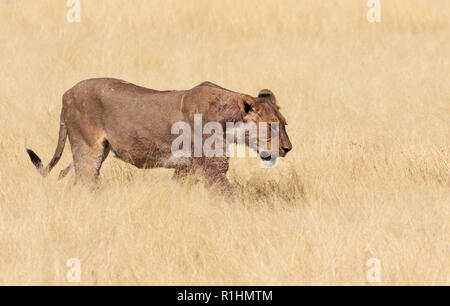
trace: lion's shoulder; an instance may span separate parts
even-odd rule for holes
[[[235,92],[220,86],[216,84],[209,81],[205,81],[195,87],[207,87],[222,90],[231,93],[237,93]]]

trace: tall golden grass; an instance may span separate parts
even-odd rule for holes
[[[77,257],[81,263],[81,285],[325,285],[366,285],[367,259],[380,259],[382,285],[450,285],[450,179],[449,170],[450,136],[450,2],[446,0],[382,1],[381,23],[368,23],[366,0],[326,1],[211,0],[155,1],[98,0],[81,2],[81,24],[66,22],[66,1],[2,1],[0,10],[0,284],[68,285],[66,260]],[[69,144],[59,165],[49,178],[42,179],[29,161],[24,147],[33,148],[48,163],[56,146],[62,93],[80,80],[102,76],[115,77],[156,89],[187,89],[207,79],[237,91],[255,95],[263,87],[275,91],[288,122],[288,132],[295,148],[275,169],[260,169],[258,159],[234,159],[229,176],[237,195],[232,203],[205,190],[201,184],[173,182],[169,170],[138,170],[110,157],[105,163],[98,188],[94,192],[73,185],[73,177],[57,183],[57,172],[71,161]]]

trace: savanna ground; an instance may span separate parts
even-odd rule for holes
[[[81,263],[81,284],[148,285],[366,285],[367,259],[376,258],[381,262],[381,285],[450,285],[450,185],[449,166],[450,144],[450,2],[446,0],[381,0],[381,23],[368,23],[366,0],[326,1],[199,0],[169,1],[142,1],[109,0],[81,1],[81,23],[68,23],[66,1],[0,1],[0,284],[68,285],[66,260],[77,257]],[[232,202],[213,195],[192,180],[180,185],[171,180],[171,170],[138,170],[110,157],[105,163],[98,188],[93,191],[73,185],[73,177],[57,183],[57,174],[71,159],[69,144],[60,163],[50,177],[42,179],[29,161],[24,147],[34,148],[47,164],[56,146],[62,93],[80,80],[102,76],[115,77],[156,89],[187,89],[207,79],[234,90],[255,95],[262,88],[270,88],[276,94],[289,123],[288,130],[294,149],[275,169],[260,169],[258,159],[233,159],[229,175],[237,196]]]

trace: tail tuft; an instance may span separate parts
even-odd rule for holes
[[[40,170],[43,168],[42,162],[41,160],[32,150],[28,149],[27,148],[27,152],[32,162],[37,169]]]

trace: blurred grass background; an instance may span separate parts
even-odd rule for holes
[[[450,284],[449,226],[450,212],[449,140],[450,94],[450,3],[445,0],[381,1],[381,23],[368,23],[366,0],[325,1],[217,0],[153,1],[81,1],[81,23],[68,23],[66,1],[0,0],[0,10],[0,202],[0,284],[67,284],[65,262],[72,257],[81,259],[82,284],[217,285],[322,285],[366,284],[366,260],[378,257],[382,266],[382,284]],[[232,204],[191,182],[180,186],[171,180],[172,171],[163,169],[140,171],[111,158],[104,163],[99,189],[93,193],[72,185],[72,179],[56,182],[57,172],[71,160],[69,144],[56,172],[44,181],[30,164],[24,147],[34,148],[46,163],[55,151],[62,93],[82,79],[107,76],[119,78],[154,89],[187,89],[207,79],[236,91],[256,95],[261,88],[270,88],[276,94],[289,123],[288,132],[295,148],[275,169],[260,169],[258,159],[234,159],[229,176],[238,195]]]

